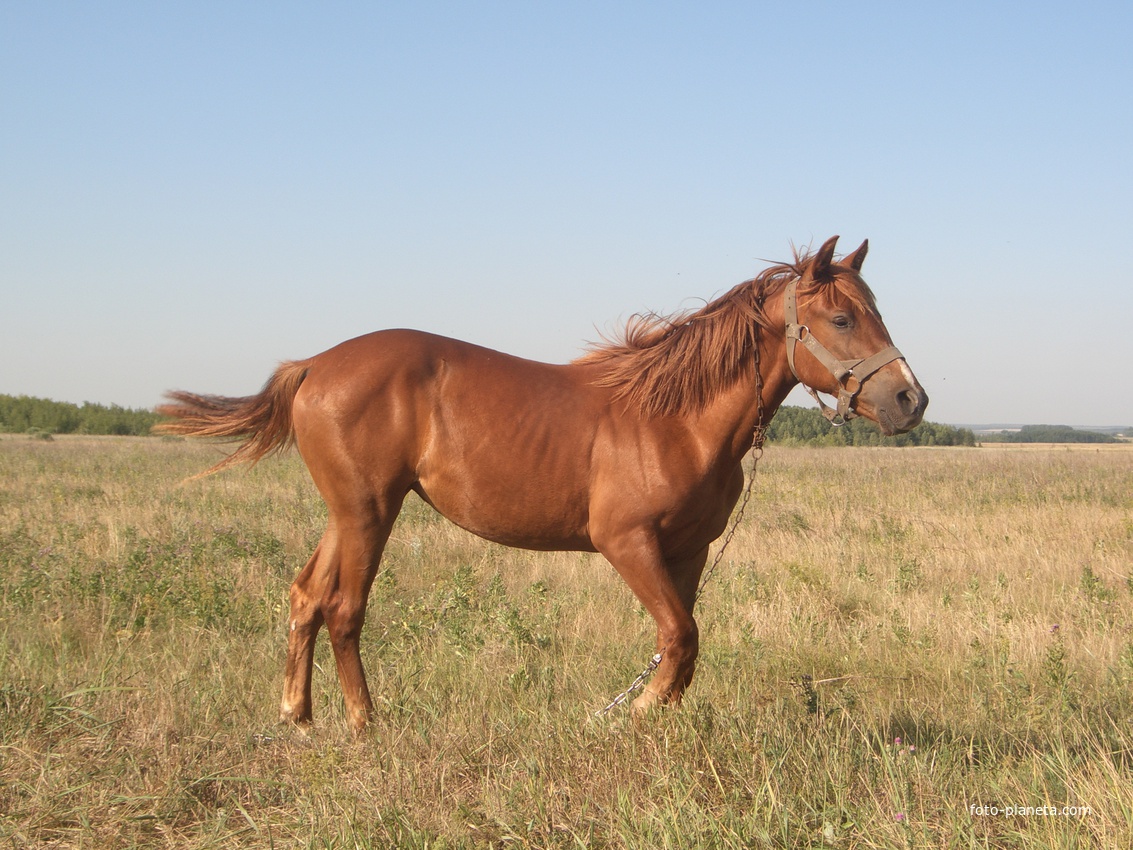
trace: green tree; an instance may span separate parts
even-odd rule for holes
[[[1027,425],[1016,431],[1005,431],[981,435],[981,439],[986,442],[1033,443],[1111,443],[1118,442],[1116,437],[1103,433],[1076,429],[1063,425]]]
[[[92,434],[147,435],[159,418],[152,410],[129,409],[114,405],[109,406],[87,402],[81,405],[21,395],[17,396],[0,394],[0,432],[13,433],[35,432],[53,434]]]
[[[874,446],[974,446],[976,441],[973,431],[937,423],[923,422],[908,433],[889,437],[882,436],[874,423],[861,418],[854,419],[839,427],[832,426],[817,409],[785,406],[778,411],[768,430],[768,441],[793,445]]]

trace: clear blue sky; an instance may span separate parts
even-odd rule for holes
[[[953,423],[1133,424],[1133,165],[1133,3],[319,3],[72,3],[13,0],[0,5],[0,392],[151,407],[168,388],[241,395],[257,390],[278,360],[311,355],[349,337],[384,327],[419,327],[549,362],[569,360],[602,329],[640,309],[671,311],[720,292],[801,246],[841,233],[845,251],[870,238],[866,272],[892,334],[932,397],[928,418]]]

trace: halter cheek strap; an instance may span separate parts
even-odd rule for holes
[[[824,416],[835,426],[859,415],[853,410],[854,403],[865,381],[883,367],[896,360],[903,359],[903,355],[896,347],[890,346],[868,357],[857,360],[839,360],[811,334],[808,327],[798,322],[797,298],[796,293],[797,281],[791,281],[786,288],[784,306],[786,326],[786,343],[788,363],[792,373],[807,390],[817,402]],[[816,359],[831,372],[838,384],[837,406],[834,410],[824,403],[815,389],[805,384],[798,375],[795,365],[795,344],[800,341]]]

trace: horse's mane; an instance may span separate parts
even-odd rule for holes
[[[800,281],[798,293],[801,300],[831,285],[865,311],[876,312],[874,296],[859,275],[848,266],[833,265],[828,279],[816,280],[806,274],[815,257],[808,250],[796,251],[794,262],[773,265],[697,310],[665,315],[653,313],[634,314],[620,333],[596,343],[574,363],[602,365],[603,371],[595,384],[613,388],[615,397],[637,408],[644,417],[662,416],[701,411],[722,391],[739,379],[759,338],[760,329],[780,328],[783,317],[769,318],[764,308],[765,299],[786,286],[792,280]]]

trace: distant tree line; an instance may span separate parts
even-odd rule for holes
[[[1119,441],[1115,436],[1105,433],[1075,429],[1064,425],[1026,425],[1015,431],[1004,431],[980,434],[980,441],[985,442],[1038,443],[1114,443]]]
[[[86,402],[81,405],[25,396],[0,395],[0,433],[77,434],[106,435],[147,435],[159,418],[153,411],[141,409],[128,409],[113,405],[108,406]]]
[[[874,423],[862,418],[856,418],[839,427],[831,426],[818,409],[790,406],[782,406],[774,417],[768,432],[768,441],[794,445],[868,446],[975,446],[975,434],[969,429],[928,422],[923,422],[908,433],[889,437],[882,436]]]

